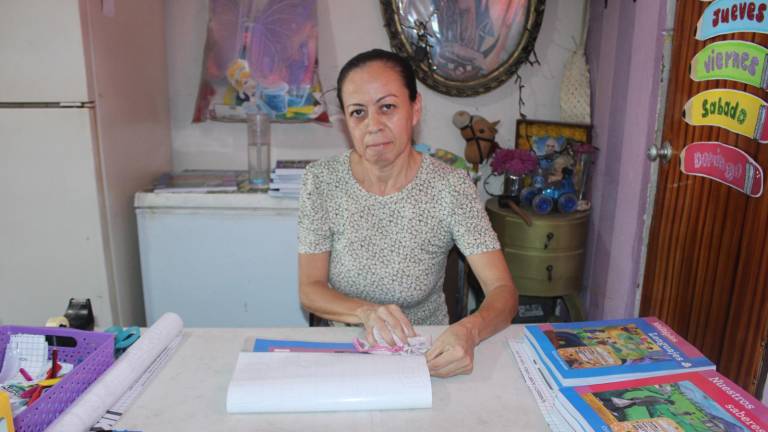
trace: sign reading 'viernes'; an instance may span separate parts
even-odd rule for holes
[[[768,127],[766,123],[766,112],[767,104],[761,99],[748,93],[729,89],[716,89],[702,92],[691,98],[686,104],[683,110],[683,117],[686,122],[696,126],[705,125],[722,127],[733,132],[755,139],[762,143],[768,143]]]
[[[768,33],[768,0],[719,0],[711,3],[706,9],[697,24],[696,39],[705,40],[715,36],[738,32],[749,32]]]
[[[695,81],[700,81],[724,79],[745,83],[759,88],[768,89],[768,69],[765,64],[768,57],[768,49],[756,44],[748,42],[734,40],[713,43],[708,45],[694,56],[691,62],[690,77]]]
[[[725,184],[753,197],[759,197],[763,192],[764,177],[762,168],[747,154],[738,149],[719,142],[694,142],[685,147],[680,155],[681,171],[686,174],[706,177]]]

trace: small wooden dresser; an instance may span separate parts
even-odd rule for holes
[[[486,208],[492,225],[499,237],[503,252],[518,291],[522,296],[543,297],[561,297],[567,306],[570,317],[573,321],[584,320],[579,294],[582,283],[583,267],[589,216],[589,211],[569,214],[553,213],[546,215],[539,215],[529,212],[533,223],[530,227],[510,209],[500,207],[498,199],[494,198],[487,201]]]

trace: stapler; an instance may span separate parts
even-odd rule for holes
[[[90,299],[89,298],[83,299],[70,298],[68,306],[64,316],[68,321],[69,327],[82,330],[93,330],[95,321]]]

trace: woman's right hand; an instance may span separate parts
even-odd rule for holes
[[[356,313],[366,330],[366,338],[369,344],[374,345],[379,343],[374,336],[374,329],[389,346],[397,346],[395,335],[402,344],[407,343],[407,338],[416,336],[415,330],[407,317],[397,305],[393,304],[383,305],[373,304],[359,308]]]

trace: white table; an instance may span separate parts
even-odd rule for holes
[[[480,344],[476,351],[474,373],[445,379],[432,378],[433,407],[429,409],[348,412],[228,415],[225,408],[227,386],[231,378],[239,352],[243,349],[247,339],[256,337],[341,342],[349,342],[360,331],[355,328],[263,328],[241,329],[186,329],[183,339],[172,359],[132,405],[115,428],[146,431],[174,430],[179,431],[377,431],[385,432],[404,431],[484,431],[547,431],[547,426],[533,398],[525,384],[506,342],[507,336],[522,337],[522,326],[512,326]],[[436,337],[444,327],[417,327],[418,332]]]

